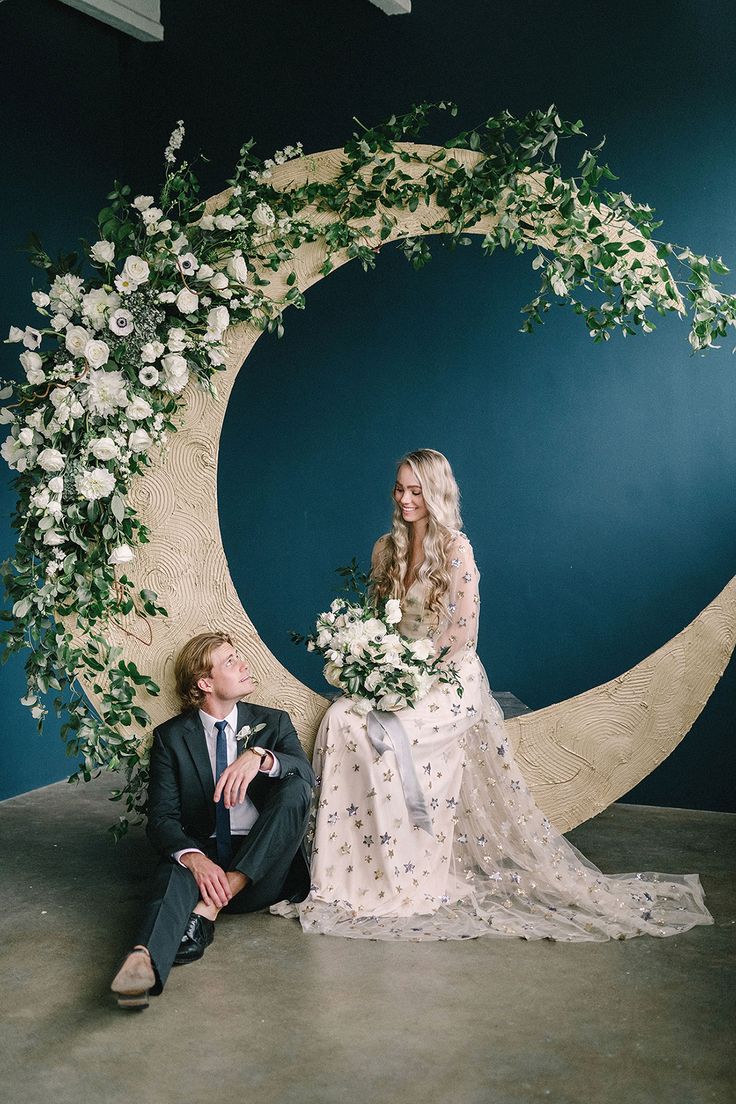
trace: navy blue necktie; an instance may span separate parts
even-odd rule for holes
[[[225,807],[223,795],[216,804],[216,840],[218,863],[226,871],[231,855],[231,840],[230,811]],[[227,724],[227,720],[221,720],[216,722],[215,726],[217,730],[215,784],[227,766],[227,744],[225,731]]]

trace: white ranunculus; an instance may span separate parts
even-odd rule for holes
[[[199,303],[199,299],[198,295],[187,288],[183,288],[176,297],[176,305],[179,311],[184,314],[190,314],[197,310]]]
[[[11,325],[9,331],[7,341],[10,343],[18,343],[23,341],[24,334],[24,330],[16,326]]]
[[[120,451],[118,447],[112,439],[106,436],[98,439],[91,444],[90,450],[96,459],[105,462],[119,456]]]
[[[160,341],[154,340],[143,345],[141,349],[141,360],[147,364],[152,363],[160,357],[165,351],[165,347]]]
[[[111,241],[99,240],[90,248],[90,256],[93,261],[103,264],[109,264],[113,262],[115,253],[115,244]]]
[[[257,205],[252,214],[252,220],[260,229],[270,229],[275,223],[276,219],[273,211],[268,204],[262,202]]]
[[[197,277],[200,280],[209,280],[214,274],[214,270],[211,266],[204,264],[199,266]]]
[[[129,435],[128,440],[128,447],[131,452],[142,452],[147,450],[152,444],[152,439],[146,430],[142,428],[138,428]]]
[[[194,274],[199,267],[199,263],[193,253],[189,252],[178,257],[178,262],[179,268],[185,276]]]
[[[52,529],[45,531],[43,538],[43,543],[48,546],[52,546],[52,547],[61,545],[65,543],[66,537],[61,533]]]
[[[62,471],[65,465],[65,459],[61,452],[53,448],[46,448],[42,450],[37,459],[37,463],[44,471],[49,472]]]
[[[49,480],[48,485],[49,490],[55,495],[61,495],[64,488],[64,479],[60,476],[54,476]]]
[[[181,392],[188,382],[189,376],[189,370],[185,358],[179,354],[173,353],[162,358],[162,365],[164,373],[163,380],[163,388],[170,393],[177,394]]]
[[[230,317],[228,309],[223,306],[218,306],[209,311],[207,318],[208,329],[219,336],[228,326],[230,322]]]
[[[69,328],[66,333],[65,340],[65,346],[68,352],[74,357],[82,357],[87,343],[92,339],[92,335],[86,328],[77,325]]]
[[[80,470],[76,477],[76,488],[79,496],[89,501],[110,497],[115,487],[115,475],[106,468],[89,468]]]
[[[391,625],[398,624],[402,618],[401,606],[399,600],[395,599],[391,599],[387,601],[385,611],[385,619],[387,624]]]
[[[109,358],[110,350],[106,342],[94,339],[88,342],[84,349],[84,356],[91,368],[99,368],[106,364]]]
[[[226,289],[229,285],[229,281],[225,273],[220,271],[215,273],[209,281],[210,286],[213,290],[220,291]]]
[[[91,412],[103,416],[110,416],[117,408],[128,405],[129,398],[122,372],[101,370],[91,370],[87,379],[86,402]]]
[[[154,203],[154,197],[152,196],[139,195],[134,199],[132,204],[137,210],[141,212],[149,208]]]
[[[134,552],[127,543],[123,543],[112,550],[108,558],[108,564],[117,565],[127,563],[134,559]]]
[[[130,311],[121,308],[114,311],[110,317],[108,325],[111,331],[117,335],[125,337],[132,333],[134,329],[134,325],[133,316]]]
[[[248,276],[248,267],[244,259],[241,255],[234,255],[228,260],[227,267],[227,271],[231,278],[241,284],[246,284]]]
[[[149,417],[153,414],[153,409],[149,403],[141,396],[136,395],[125,409],[125,413],[128,418],[135,421],[143,420]]]
[[[146,387],[151,387],[158,383],[160,376],[160,374],[157,368],[150,364],[147,365],[139,371],[138,376],[139,381]]]
[[[187,348],[189,343],[185,330],[178,327],[170,328],[167,335],[167,344],[170,352],[180,352]]]
[[[145,283],[149,279],[150,273],[150,267],[147,261],[136,255],[129,255],[126,260],[122,272],[123,276],[138,285]]]

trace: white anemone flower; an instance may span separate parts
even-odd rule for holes
[[[110,330],[118,336],[125,337],[133,333],[134,329],[134,323],[133,316],[130,311],[121,308],[114,311],[110,318],[108,323]]]

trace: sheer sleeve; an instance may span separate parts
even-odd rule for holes
[[[444,659],[460,658],[462,652],[475,650],[477,644],[480,602],[479,595],[479,574],[469,540],[463,533],[456,533],[448,549],[448,568],[450,576],[450,585],[447,597],[447,613],[440,621],[435,639],[437,652],[446,647],[450,649]]]
[[[373,574],[377,565],[380,556],[384,549],[389,538],[389,534],[384,534],[375,542],[371,556],[371,575]]]

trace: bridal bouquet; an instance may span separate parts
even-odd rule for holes
[[[367,588],[367,577],[360,573],[354,560],[350,567],[337,569],[347,579],[346,590],[354,592],[354,597],[339,597],[317,618],[315,632],[307,636],[292,632],[292,639],[298,643],[305,642],[308,650],[317,652],[327,660],[323,672],[325,679],[355,701],[354,709],[362,715],[374,710],[391,712],[413,706],[424,697],[438,681],[456,686],[458,696],[462,695],[462,687],[454,665],[442,665],[447,648],[435,655],[435,645],[430,638],[410,639],[403,636],[396,629],[402,618],[401,603],[395,598],[382,603],[374,603]]]

